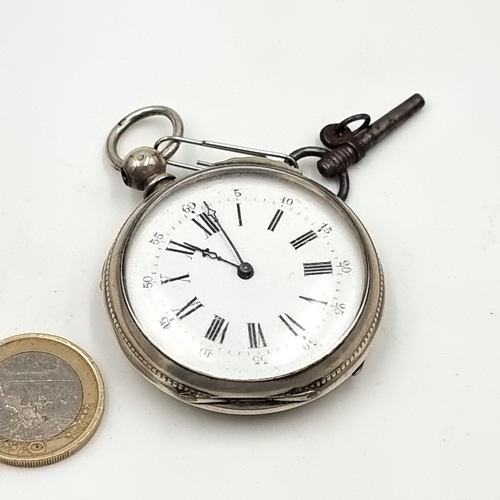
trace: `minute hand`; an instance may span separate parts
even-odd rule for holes
[[[209,206],[207,202],[204,202],[205,206],[207,210],[207,215],[212,218],[219,228],[230,245],[238,259],[241,264],[245,263],[244,262],[234,244],[221,224],[216,214],[216,211]]]

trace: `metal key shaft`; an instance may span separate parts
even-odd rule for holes
[[[320,137],[325,146],[333,149],[322,157],[317,163],[318,170],[324,176],[330,178],[345,172],[348,167],[361,160],[367,152],[412,116],[426,104],[421,95],[415,94],[367,127],[370,118],[366,115],[356,115],[339,124],[327,125],[321,132]],[[347,124],[361,119],[365,120],[365,126],[352,133]]]

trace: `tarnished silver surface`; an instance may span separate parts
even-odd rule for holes
[[[122,159],[118,153],[118,144],[119,140],[125,131],[131,127],[135,123],[145,118],[158,115],[166,117],[172,124],[172,134],[175,136],[182,136],[184,131],[183,123],[179,114],[172,109],[165,106],[148,106],[134,111],[123,118],[111,131],[108,137],[106,146],[108,157],[116,170],[120,170],[122,165]],[[161,155],[166,159],[170,158],[177,150],[180,146],[180,142],[170,142],[164,149],[160,151]]]
[[[43,352],[26,352],[11,356],[0,363],[0,436],[8,439],[26,442],[49,439],[66,430],[73,422],[81,409],[83,398],[82,384],[76,372],[67,362],[56,356]]]
[[[208,410],[225,413],[242,414],[259,414],[275,412],[293,408],[317,399],[339,385],[355,372],[365,359],[379,326],[383,308],[384,292],[384,281],[382,268],[372,241],[364,226],[351,209],[328,190],[319,184],[302,176],[300,170],[292,168],[283,163],[281,168],[276,167],[277,162],[263,158],[237,158],[216,164],[212,167],[158,189],[132,214],[121,230],[111,249],[103,271],[103,290],[106,307],[121,348],[134,366],[154,385],[183,402]],[[351,221],[354,230],[364,249],[368,272],[366,295],[363,307],[347,338],[327,356],[316,363],[285,377],[256,382],[227,380],[202,375],[177,363],[154,347],[135,320],[125,299],[122,270],[122,260],[131,233],[146,212],[174,191],[198,182],[201,178],[214,178],[229,172],[239,172],[242,176],[257,171],[267,173],[270,182],[275,178],[285,178],[315,192],[317,196],[340,208],[346,218]]]

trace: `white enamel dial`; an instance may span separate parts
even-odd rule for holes
[[[190,370],[212,377],[240,381],[256,381],[283,377],[304,369],[330,354],[347,336],[360,313],[367,290],[367,267],[363,247],[357,231],[341,207],[298,180],[281,176],[271,177],[255,169],[244,174],[228,170],[218,176],[183,185],[158,201],[141,217],[130,235],[123,262],[123,289],[128,306],[139,327],[149,341],[170,359]],[[243,260],[251,266],[242,267],[231,242]]]

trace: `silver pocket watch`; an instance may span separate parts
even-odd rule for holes
[[[384,283],[381,265],[368,231],[345,201],[349,188],[347,167],[362,158],[366,151],[425,104],[418,93],[371,125],[368,115],[354,115],[343,122],[325,127],[319,136],[326,147],[302,147],[289,155],[212,142],[184,138],[182,119],[173,109],[154,105],[129,114],[112,129],[107,144],[109,158],[128,186],[144,191],[145,200],[126,221],[112,246],[102,274],[106,306],[121,348],[135,367],[154,385],[183,402],[212,411],[239,414],[263,414],[290,409],[321,397],[360,370],[379,326],[384,302]],[[159,139],[154,146],[137,148],[121,160],[116,147],[123,132],[136,122],[151,115],[163,115],[172,122],[173,135]],[[240,155],[216,163],[200,162],[196,166],[172,161],[172,157],[182,143],[218,149]],[[303,175],[297,162],[306,155],[319,157],[318,167],[323,176],[340,178],[338,195]],[[178,181],[167,172],[170,165],[190,169],[194,172]],[[363,124],[352,132],[348,125],[357,120]]]

